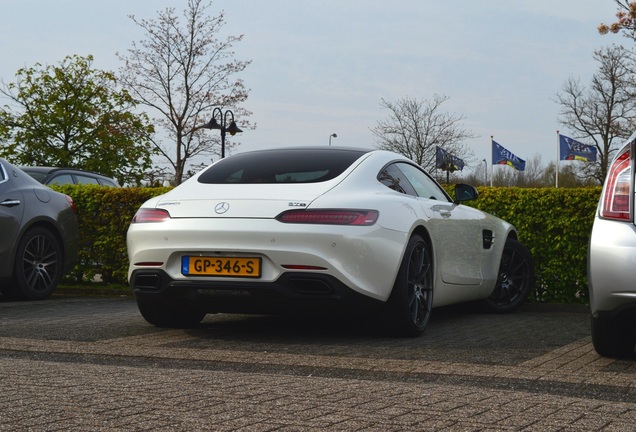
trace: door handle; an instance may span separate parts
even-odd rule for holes
[[[12,207],[17,206],[21,204],[20,200],[12,199],[7,199],[7,200],[0,202],[0,205],[7,207]]]
[[[441,212],[440,210],[440,215],[444,218],[450,218],[452,214],[450,211],[448,211],[442,210]]]

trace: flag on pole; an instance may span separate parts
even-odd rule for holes
[[[578,160],[588,162],[593,162],[597,160],[597,148],[593,146],[584,144],[573,139],[559,134],[560,160]]]
[[[518,157],[508,150],[493,140],[492,141],[492,165],[508,165],[520,171],[524,171],[526,162],[522,159]]]
[[[457,170],[463,170],[465,164],[463,160],[457,157],[442,149],[441,147],[437,146],[436,149],[436,168],[439,168],[445,171],[453,172]]]

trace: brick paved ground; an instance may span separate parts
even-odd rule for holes
[[[586,312],[529,307],[516,314],[500,316],[472,314],[456,310],[438,310],[424,336],[414,339],[396,339],[383,336],[363,323],[219,315],[208,317],[203,325],[193,330],[158,330],[144,323],[130,299],[86,299],[56,298],[46,302],[0,303],[0,431],[196,431],[200,430],[283,431],[399,431],[403,430],[482,431],[636,431],[636,359],[615,361],[597,356],[591,346]]]

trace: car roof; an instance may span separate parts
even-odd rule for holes
[[[26,172],[51,173],[59,171],[65,171],[81,173],[87,173],[102,176],[104,175],[95,172],[74,168],[57,167],[39,166],[20,166],[20,170],[21,169]]]
[[[92,177],[114,185],[119,186],[116,180],[102,174],[96,172],[74,168],[43,166],[20,166],[19,168],[23,171],[29,174],[38,174],[38,181],[45,182],[57,173],[72,174],[83,175],[87,177]]]
[[[250,153],[273,152],[281,152],[306,151],[308,150],[330,152],[336,153],[340,151],[353,151],[362,154],[377,150],[377,149],[366,147],[342,146],[289,146],[287,147],[277,147],[251,150],[233,155],[233,156],[237,156],[241,154]]]

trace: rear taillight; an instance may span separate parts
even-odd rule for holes
[[[132,223],[151,223],[162,222],[166,220],[170,219],[170,215],[168,211],[162,209],[140,208],[137,212],[133,218]]]
[[[600,216],[605,218],[623,220],[627,221],[631,220],[632,197],[631,192],[631,154],[630,147],[627,147],[625,151],[618,155],[610,168],[605,185]]]
[[[377,221],[379,214],[377,210],[344,210],[333,209],[329,210],[292,210],[281,213],[276,219],[281,222],[287,223],[308,224],[350,225],[363,226],[373,225]]]
[[[76,215],[78,212],[77,207],[74,202],[72,198],[70,196],[66,195],[66,199],[73,211]]]

